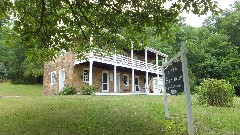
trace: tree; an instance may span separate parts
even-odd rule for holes
[[[238,62],[240,59],[240,55],[237,47],[232,44],[227,40],[229,39],[228,35],[219,32],[215,32],[216,30],[212,31],[212,28],[204,27],[197,28],[187,26],[181,27],[182,31],[178,34],[180,39],[184,41],[189,50],[188,57],[188,61],[189,67],[198,80],[205,78],[225,79],[230,81],[232,85],[237,86],[240,84],[238,82],[240,74],[240,66]]]
[[[217,2],[212,2],[209,0],[201,0],[201,2],[190,0],[177,0],[176,2],[170,1],[171,3],[169,8],[166,6],[169,1],[163,0],[118,0],[94,0],[90,1],[86,0],[24,0],[14,1],[14,5],[10,0],[5,0],[0,3],[1,12],[0,16],[4,16],[8,13],[14,15],[14,29],[27,44],[25,45],[27,49],[38,49],[42,57],[53,57],[56,53],[62,49],[70,50],[70,49],[82,54],[96,47],[104,47],[106,51],[113,49],[120,50],[124,48],[131,48],[131,44],[132,42],[135,49],[139,48],[140,43],[144,45],[147,38],[147,34],[140,34],[146,31],[145,26],[150,27],[155,27],[156,29],[155,35],[161,35],[162,39],[168,39],[169,35],[169,31],[174,24],[178,21],[177,16],[183,11],[191,11],[194,13],[199,15],[204,14],[209,11],[216,13],[218,11],[217,6]],[[90,36],[94,39],[92,44],[89,43]]]
[[[36,83],[33,81],[37,79],[35,78],[43,74],[43,60],[38,58],[39,59],[34,59],[35,61],[31,60],[31,56],[27,56],[27,51],[30,51],[25,48],[24,44],[20,39],[16,33],[6,24],[3,25],[5,26],[0,27],[0,75],[0,79],[9,79],[13,81],[13,82],[22,83]]]
[[[211,16],[204,21],[204,26],[207,27],[213,27],[213,29],[211,29],[221,33],[228,35],[228,41],[233,44],[233,45],[238,47],[240,50],[240,39],[235,37],[239,37],[240,35],[240,27],[239,29],[240,23],[240,2],[236,1],[232,6],[231,10],[225,9],[221,14],[217,15],[215,15]]]

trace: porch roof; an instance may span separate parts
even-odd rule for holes
[[[156,50],[155,49],[150,47],[146,47],[146,51],[147,50],[156,54],[160,55],[162,57],[168,57],[168,55]]]

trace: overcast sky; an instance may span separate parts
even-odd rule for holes
[[[180,15],[186,17],[186,23],[191,26],[200,27],[202,24],[204,20],[207,16],[208,15],[198,17],[197,15],[184,13]],[[219,4],[220,8],[225,9],[227,8],[230,9],[230,4],[231,4],[235,3],[233,2],[238,0],[218,0],[217,0]],[[212,15],[210,13],[209,12],[208,16]]]

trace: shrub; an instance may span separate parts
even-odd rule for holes
[[[82,91],[82,95],[93,95],[97,90],[97,88],[91,85],[87,85],[83,87],[82,86],[81,93]]]
[[[75,87],[71,86],[67,86],[65,87],[57,94],[62,95],[73,95],[77,93]]]
[[[7,75],[8,76],[6,67],[5,67],[3,63],[0,63],[0,79],[3,80],[1,79],[6,79]]]
[[[206,79],[201,83],[199,87],[197,87],[198,91],[198,97],[197,97],[200,104],[204,105],[213,106],[219,106],[221,107],[226,106],[228,107],[233,106],[234,92],[234,87],[228,82],[224,80],[210,79]]]

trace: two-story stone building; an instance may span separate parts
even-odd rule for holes
[[[163,75],[159,63],[163,60],[165,61],[167,59],[167,55],[152,48],[147,47],[143,50],[133,50],[126,51],[122,54],[117,54],[103,55],[101,50],[97,49],[85,55],[88,60],[78,60],[73,52],[68,52],[63,55],[61,55],[53,61],[46,63],[44,67],[44,80],[43,84],[44,88],[44,95],[53,95],[60,91],[64,86],[74,86],[76,90],[80,92],[81,88],[87,84],[95,86],[98,90],[99,93],[136,93],[151,93],[149,92],[159,93],[161,92],[160,88],[153,90],[150,86],[150,81],[153,77],[157,78],[155,83],[159,86],[159,78]]]

